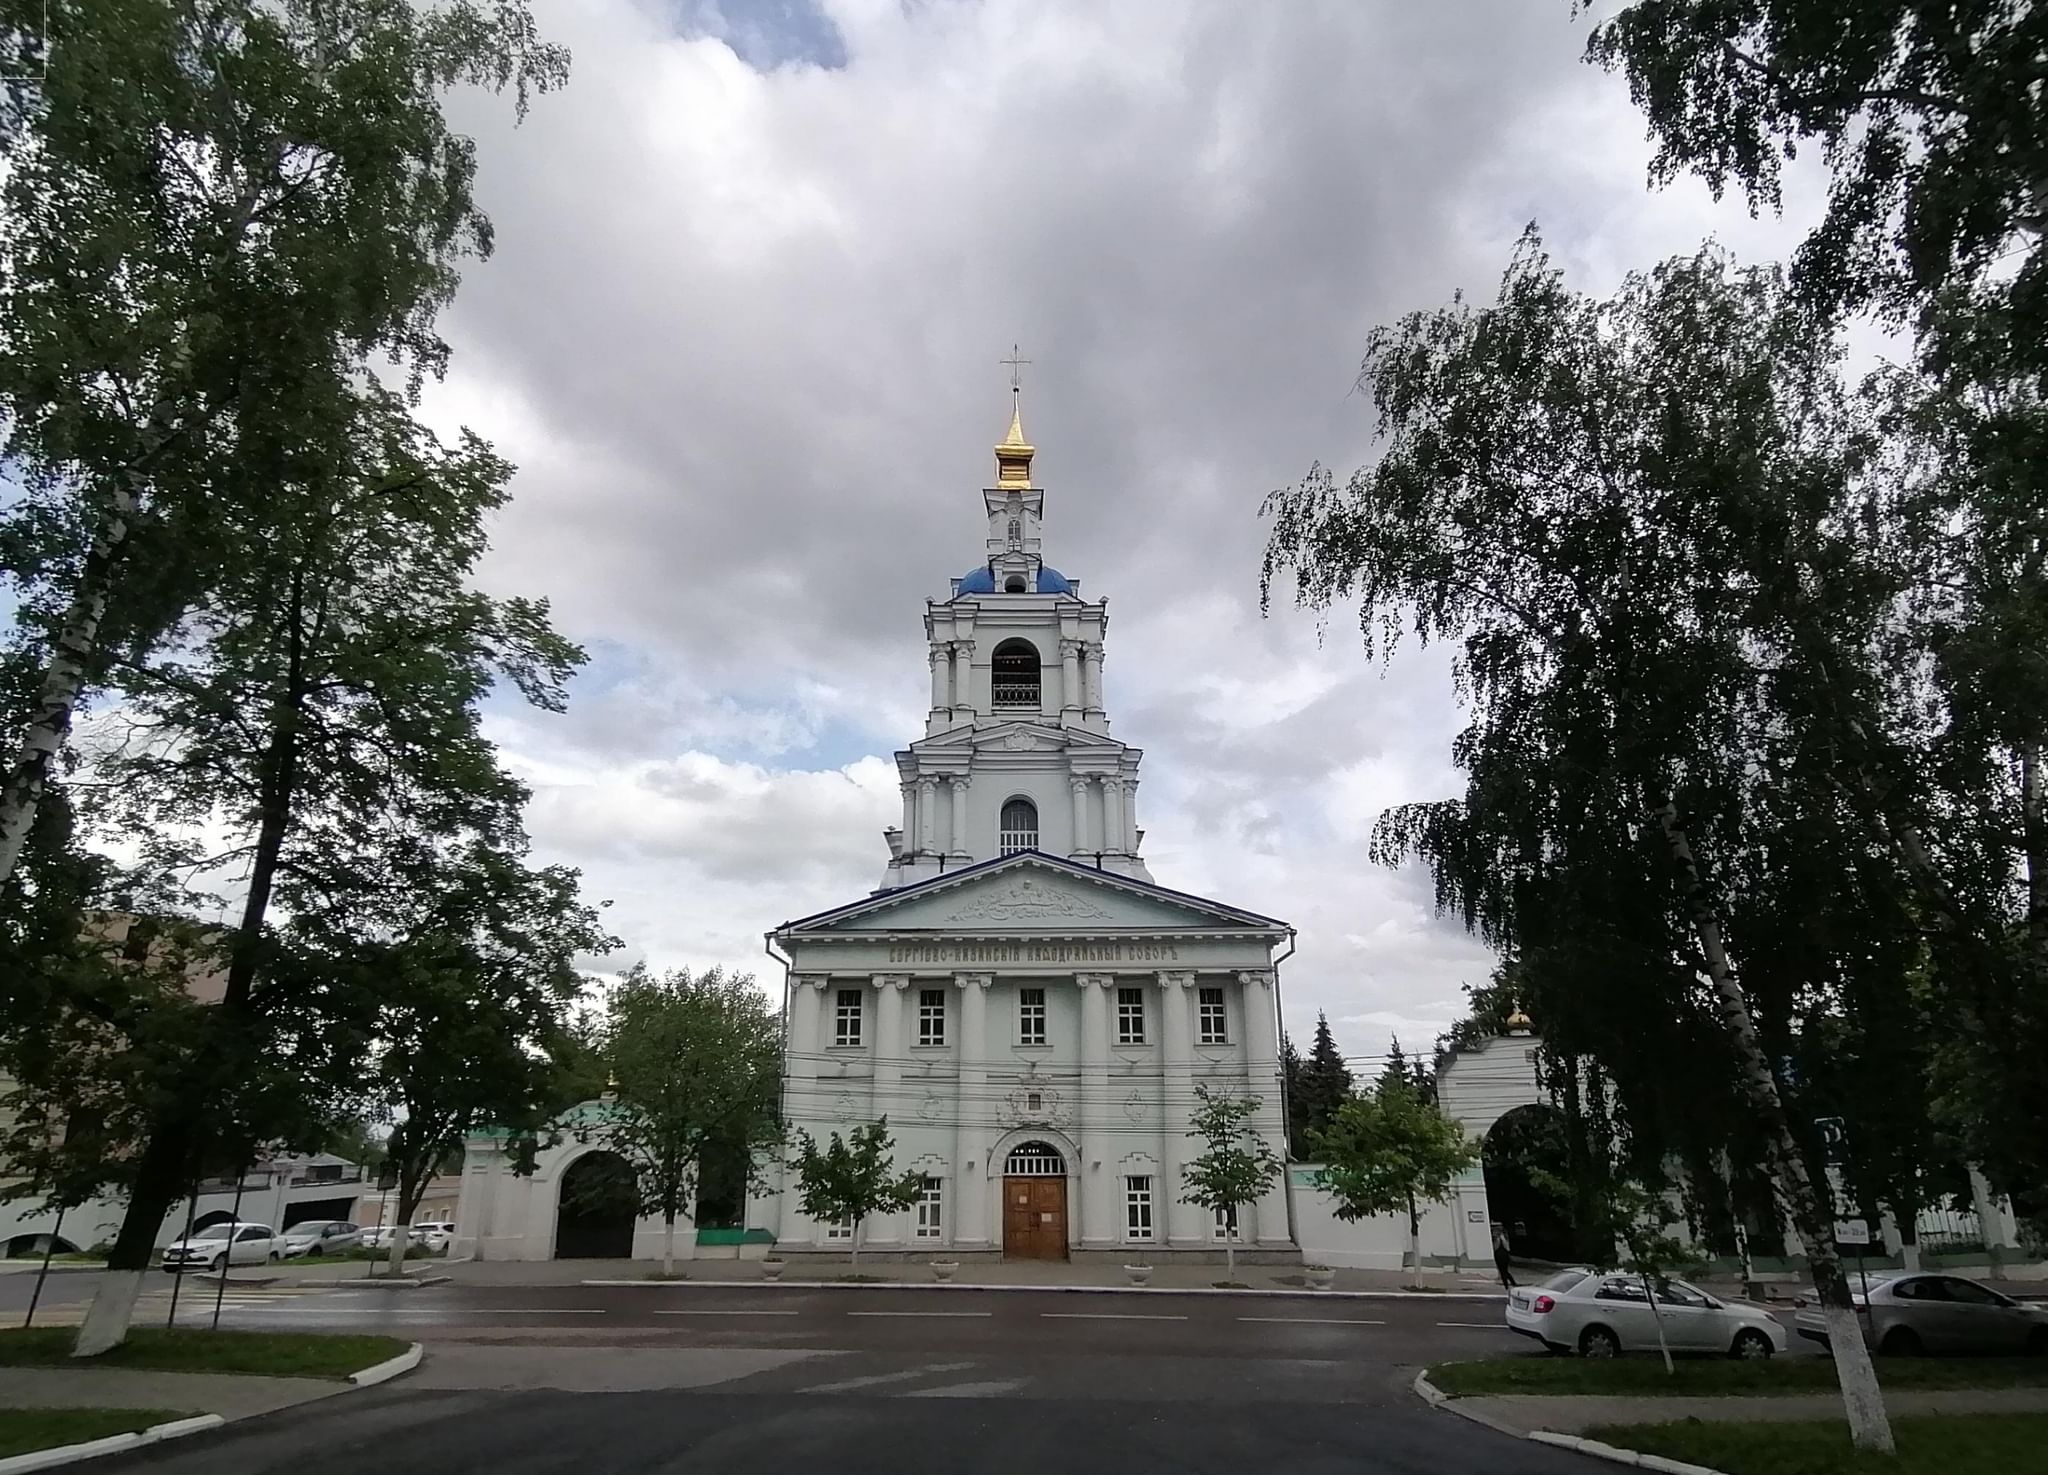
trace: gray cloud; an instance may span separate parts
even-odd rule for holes
[[[980,558],[979,495],[1008,408],[998,358],[1015,338],[1031,359],[1025,413],[1048,494],[1048,558],[1111,602],[1109,689],[1118,734],[1148,750],[1141,816],[1159,879],[1288,917],[1302,929],[1286,987],[1291,1028],[1327,1007],[1350,1051],[1382,1050],[1393,1020],[1439,1021],[1491,962],[1455,925],[1432,918],[1426,881],[1371,866],[1365,837],[1385,804],[1454,792],[1447,745],[1458,725],[1445,655],[1408,653],[1380,673],[1359,654],[1351,617],[1258,616],[1259,498],[1320,459],[1346,469],[1370,454],[1370,407],[1350,391],[1366,332],[1400,312],[1491,290],[1516,235],[1532,216],[1591,287],[1721,228],[1740,246],[1773,249],[1787,229],[1714,208],[1696,188],[1645,195],[1642,129],[1618,83],[1578,63],[1584,30],[1560,4],[1359,5],[1352,0],[1260,6],[834,0],[817,8],[844,47],[844,67],[816,68],[745,43],[764,71],[656,4],[583,0],[548,18],[576,52],[576,79],[512,131],[495,102],[464,99],[501,248],[471,273],[447,325],[458,365],[431,412],[473,424],[523,467],[487,576],[497,587],[549,594],[566,629],[599,647],[600,665],[568,718],[506,717],[500,734],[537,785],[532,826],[547,853],[583,864],[637,950],[677,962],[746,961],[766,926],[872,887],[896,800],[886,752],[919,732],[925,696],[922,603]]]

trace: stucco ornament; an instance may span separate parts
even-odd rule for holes
[[[1113,915],[1084,897],[1049,888],[1033,878],[1024,878],[1003,889],[977,898],[951,914],[946,920],[952,922],[986,922],[1009,923],[1066,919],[1111,920]]]

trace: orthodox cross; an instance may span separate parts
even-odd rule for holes
[[[1021,390],[1021,368],[1033,362],[1021,357],[1020,345],[1013,343],[1012,354],[1009,358],[998,361],[1011,369],[1010,381],[1014,393]]]

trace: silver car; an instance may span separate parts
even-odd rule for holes
[[[359,1247],[359,1228],[353,1223],[342,1221],[305,1221],[286,1228],[281,1238],[280,1249],[284,1259],[322,1255]]]
[[[1867,1345],[1882,1354],[1906,1356],[1931,1353],[2048,1355],[2048,1309],[2017,1302],[1972,1280],[1945,1274],[1894,1273],[1869,1285],[1867,1297],[1861,1285],[1852,1280],[1851,1293]],[[1801,1337],[1827,1345],[1830,1339],[1815,1294],[1810,1291],[1797,1303],[1796,1328]]]
[[[1777,1320],[1761,1308],[1723,1301],[1683,1281],[1657,1278],[1654,1309],[1641,1277],[1631,1272],[1604,1272],[1575,1268],[1559,1272],[1538,1286],[1516,1288],[1510,1294],[1506,1311],[1506,1326],[1559,1352],[1576,1351],[1585,1357],[1612,1357],[1625,1352],[1656,1351],[1659,1346],[1659,1319],[1665,1344],[1675,1353],[1710,1353],[1746,1359],[1765,1359],[1786,1348],[1786,1336]]]

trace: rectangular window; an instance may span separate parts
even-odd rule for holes
[[[922,1046],[943,1046],[946,1042],[946,991],[942,989],[924,989],[919,991],[918,1043]]]
[[[1153,1181],[1151,1175],[1130,1175],[1125,1178],[1126,1220],[1126,1240],[1132,1242],[1150,1242],[1154,1239],[1153,1216]]]
[[[1237,1241],[1241,1239],[1240,1228],[1236,1208],[1218,1208],[1214,1210],[1212,1221],[1212,1237],[1219,1241],[1226,1240]]]
[[[1044,1045],[1046,1041],[1046,996],[1044,988],[1024,988],[1019,991],[1018,1041],[1022,1045]]]
[[[827,1241],[849,1241],[853,1238],[854,1224],[850,1218],[826,1226],[825,1237]]]
[[[1222,1045],[1228,1043],[1227,1017],[1224,988],[1219,987],[1201,987],[1198,992],[1198,1043],[1205,1045]]]
[[[937,1177],[927,1176],[921,1179],[920,1193],[915,1205],[914,1238],[921,1240],[937,1240],[942,1238],[943,1180]]]
[[[859,1046],[862,1041],[862,1028],[864,993],[859,989],[840,989],[836,995],[834,1046]]]
[[[1116,990],[1117,1006],[1117,1042],[1121,1045],[1142,1045],[1145,1041],[1145,1002],[1143,988],[1120,988]]]

